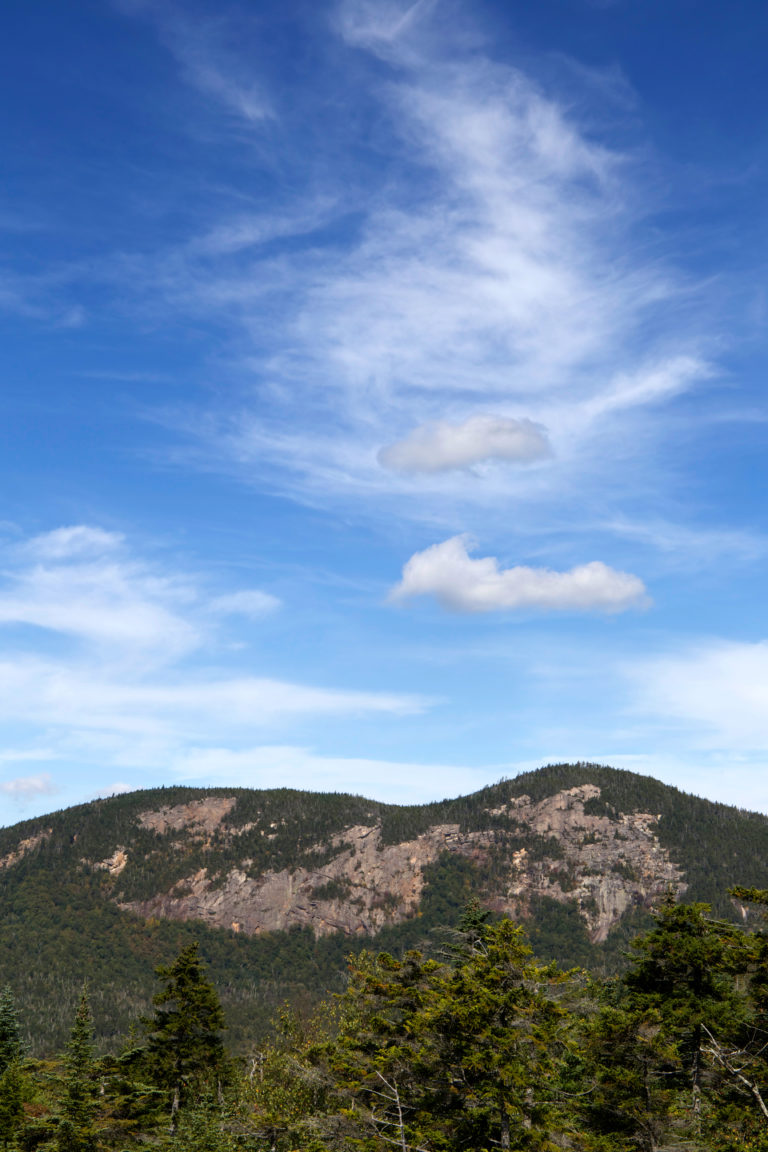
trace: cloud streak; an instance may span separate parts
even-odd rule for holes
[[[260,627],[262,619],[280,605],[278,598],[251,587],[210,596],[203,580],[135,557],[123,537],[92,526],[75,525],[9,547],[0,592],[0,637],[6,641],[0,664],[0,723],[7,733],[36,740],[41,730],[46,732],[46,751],[25,747],[18,739],[0,760],[80,761],[157,768],[184,754],[188,746],[246,740],[256,732],[273,731],[309,718],[414,715],[429,707],[430,701],[420,695],[295,682],[270,675],[245,657],[246,668],[227,672],[209,663],[211,650],[227,651],[228,617],[239,616],[238,637]],[[1,789],[10,794],[33,793],[37,776]]]
[[[721,750],[735,755],[743,752],[768,754],[768,640],[749,642],[721,640],[710,640],[688,645],[678,652],[642,659],[624,668],[634,693],[636,710],[653,717],[656,723],[684,732],[687,740],[695,747]]]
[[[313,505],[356,507],[359,515],[377,516],[397,498],[401,516],[450,516],[459,528],[466,508],[493,508],[501,496],[564,507],[579,488],[578,515],[632,482],[663,426],[659,411],[712,375],[704,340],[691,319],[693,288],[664,258],[658,231],[645,227],[650,195],[635,157],[603,142],[597,115],[587,131],[552,83],[546,91],[529,72],[484,56],[473,30],[461,26],[450,40],[429,3],[373,5],[352,0],[339,8],[333,57],[345,48],[354,68],[333,67],[334,95],[364,106],[372,137],[362,150],[349,117],[297,138],[287,129],[314,125],[319,93],[306,89],[314,104],[281,109],[275,94],[275,115],[290,117],[284,136],[269,140],[272,163],[305,173],[308,147],[313,180],[292,180],[278,212],[223,213],[177,248],[123,268],[126,285],[143,284],[155,307],[224,321],[237,349],[225,367],[240,393],[217,410],[167,414],[168,421],[201,447],[195,460]],[[219,67],[221,28],[208,44],[201,28],[183,33],[195,46],[193,57]],[[631,435],[647,411],[654,413],[639,436]],[[465,469],[477,468],[478,483],[466,486]],[[538,468],[497,467],[536,461]]]

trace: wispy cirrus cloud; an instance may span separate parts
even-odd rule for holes
[[[223,16],[196,16],[171,0],[112,0],[113,6],[126,14],[148,20],[155,28],[161,40],[175,58],[186,82],[213,98],[229,111],[249,124],[255,124],[271,116],[272,110],[263,88],[243,59],[242,49],[231,20]]]
[[[441,795],[447,797],[471,791],[504,774],[509,765],[477,768],[459,765],[377,760],[372,758],[323,755],[307,747],[292,745],[258,745],[236,750],[224,747],[191,750],[173,762],[173,771],[182,781],[224,781],[227,785],[259,788],[272,786],[276,776],[287,785],[322,791],[344,791],[395,803],[422,803],[435,799],[434,779],[439,779]]]
[[[683,733],[687,743],[694,748],[715,749],[737,756],[743,752],[768,756],[768,641],[739,641],[711,638],[678,646],[676,651],[663,653],[627,663],[624,670],[634,696],[634,708],[674,735],[676,729]]]
[[[335,30],[355,60],[356,95],[374,114],[377,166],[334,169],[313,135],[314,169],[325,178],[290,189],[291,209],[211,222],[207,231],[145,271],[170,307],[225,318],[240,352],[226,369],[239,384],[238,400],[200,417],[175,413],[168,418],[199,443],[207,464],[316,505],[367,497],[366,510],[375,516],[378,500],[397,496],[402,515],[431,516],[440,508],[460,520],[466,507],[492,507],[502,495],[562,504],[581,481],[580,508],[607,495],[601,481],[621,456],[628,485],[627,439],[638,468],[663,423],[658,411],[712,376],[706,340],[691,318],[695,290],[664,256],[657,233],[642,240],[648,198],[637,158],[603,142],[595,120],[588,131],[554,89],[545,90],[528,71],[491,60],[478,37],[460,30],[448,44],[430,3],[371,5],[354,0],[338,8]],[[480,481],[468,488],[456,471],[481,463]],[[623,434],[654,411],[642,437]],[[543,466],[527,473],[516,466],[535,457]],[[335,123],[327,135],[337,142],[341,127]]]
[[[303,719],[382,715],[407,716],[423,711],[431,702],[417,694],[301,683],[270,675],[263,658],[239,657],[237,669],[223,668],[210,654],[228,652],[227,618],[238,616],[237,635],[259,623],[281,603],[277,597],[253,587],[212,593],[204,575],[180,572],[159,557],[141,558],[122,535],[89,525],[72,525],[8,546],[0,579],[0,720],[8,747],[0,763],[47,760],[55,783],[56,765],[70,761],[156,769],[185,754],[188,747],[237,745],[259,733],[274,732]],[[31,795],[45,776],[19,777],[0,787],[7,795]],[[46,733],[45,749],[39,747],[40,732]]]
[[[225,615],[239,615],[258,619],[277,610],[281,604],[279,598],[257,589],[244,589],[216,597],[210,601],[210,607],[213,612]]]
[[[0,625],[28,625],[46,632],[62,634],[124,658],[129,654],[164,660],[178,658],[197,647],[200,641],[199,629],[180,610],[196,596],[192,588],[177,578],[159,574],[126,554],[116,555],[123,542],[122,536],[89,526],[68,526],[33,538],[12,550],[18,562],[6,571],[0,589]]]
[[[596,560],[564,572],[521,566],[501,569],[495,557],[471,558],[468,553],[466,536],[457,536],[415,554],[404,565],[401,582],[390,592],[390,600],[402,600],[413,596],[432,595],[445,607],[460,612],[478,612],[519,610],[619,612],[648,603],[648,597],[643,581],[631,574],[617,571]]]

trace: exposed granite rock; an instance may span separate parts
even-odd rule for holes
[[[11,866],[16,863],[27,854],[37,848],[41,843],[52,835],[52,829],[48,828],[33,836],[19,841],[15,849],[3,857],[0,857],[0,868],[6,868]]]
[[[95,863],[94,868],[108,871],[112,876],[116,876],[120,875],[128,863],[128,855],[126,850],[122,847],[118,847],[113,854],[102,861]]]
[[[649,813],[617,813],[612,817],[587,814],[584,809],[585,802],[600,797],[600,787],[588,784],[563,791],[535,804],[526,795],[495,811],[512,816],[539,834],[556,838],[564,852],[563,861],[543,860],[531,862],[524,849],[518,854],[506,897],[495,903],[506,911],[512,911],[516,899],[523,906],[532,895],[543,895],[576,903],[587,924],[594,942],[604,941],[610,930],[632,905],[648,905],[668,890],[685,891],[682,874],[659,841],[654,829],[659,817]]]
[[[374,933],[385,925],[416,915],[424,881],[423,868],[458,839],[458,825],[437,826],[415,840],[393,845],[382,845],[380,827],[352,826],[331,841],[340,851],[327,863],[315,869],[300,868],[269,871],[254,879],[243,868],[230,871],[223,883],[212,884],[205,868],[178,882],[171,891],[145,900],[120,905],[147,916],[156,915],[177,919],[198,918],[217,926],[230,927],[248,934],[310,925],[319,936],[338,931],[351,935]],[[325,897],[324,889],[341,894]]]
[[[188,835],[197,836],[202,839],[216,830],[236,804],[236,797],[211,797],[180,805],[147,811],[139,814],[138,821],[141,826],[161,834],[171,831],[185,830]]]
[[[445,852],[465,855],[481,862],[512,838],[541,837],[557,841],[558,851],[532,853],[525,847],[506,853],[506,870],[495,889],[483,896],[496,910],[514,915],[524,913],[532,897],[545,896],[576,904],[595,942],[602,941],[631,905],[648,905],[671,888],[677,892],[685,889],[682,876],[654,832],[659,817],[649,813],[598,815],[585,811],[585,804],[600,797],[600,787],[588,784],[562,791],[537,803],[525,795],[489,812],[499,826],[491,830],[461,833],[459,824],[436,825],[411,841],[384,845],[379,825],[350,827],[317,849],[338,849],[322,866],[268,870],[254,877],[251,860],[245,859],[224,876],[211,877],[204,867],[178,881],[170,890],[139,901],[123,902],[120,906],[143,915],[185,920],[193,918],[248,934],[307,925],[319,936],[339,931],[351,936],[373,934],[384,926],[416,916],[425,882],[425,868]],[[250,828],[228,829],[223,823],[236,799],[218,797],[140,814],[141,825],[161,833],[184,831],[195,840],[204,840],[214,831],[231,838]],[[116,854],[100,864],[116,876],[124,865]]]

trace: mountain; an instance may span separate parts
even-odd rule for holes
[[[0,982],[10,982],[21,1008],[30,1048],[41,1053],[60,1047],[68,1032],[80,986],[88,978],[101,1047],[113,1047],[150,1005],[155,965],[166,962],[191,940],[198,939],[229,1016],[231,1044],[242,1049],[253,1043],[283,999],[306,1005],[343,984],[346,954],[365,946],[393,950],[436,943],[435,929],[453,925],[473,894],[494,911],[527,920],[534,946],[541,957],[615,971],[630,935],[648,923],[649,908],[670,890],[686,901],[707,901],[721,917],[744,920],[749,914],[726,894],[732,884],[768,887],[768,817],[696,798],[638,774],[590,764],[560,764],[503,781],[472,795],[421,806],[386,805],[355,796],[277,790],[162,788],[99,800],[0,830]]]

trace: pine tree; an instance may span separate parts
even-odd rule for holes
[[[670,897],[656,915],[656,927],[632,945],[636,957],[631,968],[615,986],[603,990],[604,1007],[588,1031],[585,1045],[594,1060],[595,1088],[586,1104],[598,1132],[623,1135],[645,1149],[653,1150],[669,1131],[689,1136],[699,1143],[706,1138],[716,1104],[717,1086],[723,1075],[716,1065],[716,1052],[728,1053],[741,1034],[749,1015],[749,1002],[733,977],[746,972],[754,958],[754,942],[732,925],[712,919],[706,904],[677,904]]]
[[[179,1109],[207,1092],[218,1094],[226,1066],[225,1052],[220,1033],[224,1027],[224,1015],[214,988],[206,976],[196,942],[183,949],[171,966],[157,968],[158,978],[165,982],[165,987],[153,999],[156,1009],[154,1017],[147,1024],[149,1039],[146,1055],[147,1070],[153,1081],[168,1091],[171,1103],[172,1126],[175,1132]]]
[[[0,994],[0,1075],[14,1061],[19,1059],[22,1054],[22,1044],[18,1013],[16,1009],[14,997],[10,987],[7,983]]]
[[[24,1093],[24,1082],[18,1060],[13,1060],[5,1069],[0,1077],[0,1139],[5,1151],[15,1139],[24,1119],[23,1101]]]
[[[377,1148],[390,1144],[405,1149],[545,1148],[552,1123],[560,1123],[552,1111],[560,1060],[566,1041],[566,1016],[554,992],[564,974],[535,963],[521,929],[507,919],[488,926],[476,907],[464,932],[472,946],[460,948],[454,966],[436,963],[410,951],[402,962],[387,954],[356,959],[349,990],[342,998],[342,1023],[339,1037],[331,1049],[330,1070],[341,1093],[354,1103],[344,1114],[356,1118],[359,1130],[351,1135]]]
[[[94,1123],[97,1105],[97,1087],[95,1079],[95,1065],[93,1041],[93,1026],[87,992],[84,988],[81,996],[71,1034],[64,1056],[65,1073],[61,1117],[56,1136],[56,1146],[59,1152],[91,1152],[96,1146],[96,1137]]]

